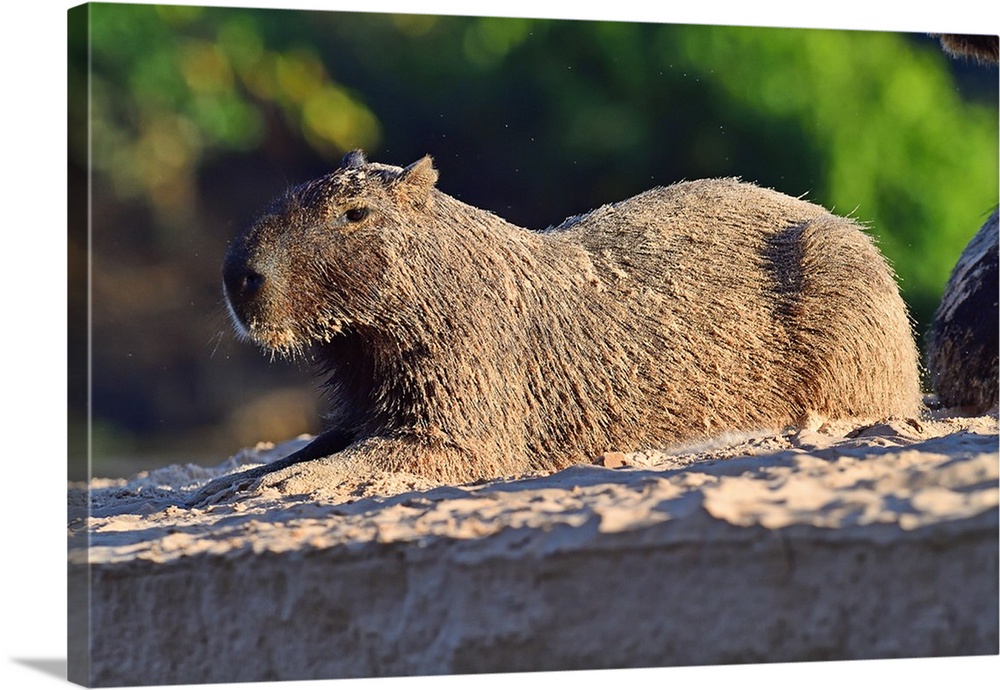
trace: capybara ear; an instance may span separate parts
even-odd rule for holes
[[[354,168],[359,167],[367,163],[364,151],[360,149],[356,149],[347,153],[342,160],[342,167],[347,168]]]
[[[438,173],[433,165],[433,161],[430,155],[426,155],[403,169],[397,180],[397,187],[401,194],[415,203],[424,203],[427,199],[438,178]]]

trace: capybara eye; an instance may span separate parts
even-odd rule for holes
[[[368,209],[363,207],[351,209],[345,213],[345,218],[350,222],[355,223],[361,221],[368,216]]]

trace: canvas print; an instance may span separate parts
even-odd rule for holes
[[[69,676],[93,687],[983,655],[998,654],[997,190],[998,186],[997,36],[495,17],[92,3],[69,10]]]

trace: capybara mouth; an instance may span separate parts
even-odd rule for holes
[[[305,328],[298,325],[276,324],[251,320],[245,331],[246,336],[255,343],[273,355],[292,360],[303,358],[313,346],[329,343],[343,334],[347,325],[346,320],[322,318]]]
[[[293,358],[300,354],[308,343],[304,342],[292,328],[271,327],[261,328],[251,325],[248,331],[251,339],[256,343],[271,352],[286,357]]]

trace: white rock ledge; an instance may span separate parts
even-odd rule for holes
[[[99,480],[70,492],[71,576],[90,575],[90,685],[105,686],[930,656],[998,654],[998,455],[997,416],[891,422],[851,432],[744,436],[712,447],[627,455],[624,468],[579,466],[548,476],[461,486],[432,486],[416,478],[378,476],[310,488],[302,475],[287,475],[228,502],[203,509],[179,508],[180,500],[213,476],[287,452],[287,447],[242,454],[220,468],[174,467],[124,480]]]

